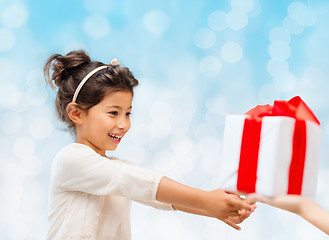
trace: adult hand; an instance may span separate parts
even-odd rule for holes
[[[246,197],[251,201],[255,201],[265,203],[270,205],[299,215],[312,224],[324,232],[329,235],[329,212],[321,207],[315,202],[309,199],[296,195],[287,195],[277,196],[270,198],[256,194],[251,194]]]
[[[303,205],[307,205],[307,203],[311,201],[311,200],[301,197],[298,195],[284,195],[272,197],[266,197],[258,194],[252,193],[254,194],[249,194],[247,197],[248,200],[252,202],[259,202],[267,204],[296,214],[300,214],[302,210]]]

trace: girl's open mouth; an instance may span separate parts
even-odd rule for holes
[[[112,141],[117,144],[121,141],[122,136],[112,134],[108,134]]]

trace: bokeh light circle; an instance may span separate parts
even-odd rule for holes
[[[302,33],[304,30],[304,26],[301,25],[294,20],[288,16],[284,19],[283,24],[284,28],[291,34],[297,35],[298,34]]]
[[[36,176],[40,174],[43,168],[43,164],[42,160],[38,157],[33,155],[29,155],[24,158],[22,158],[21,164],[22,168],[24,171],[26,176]]]
[[[9,77],[10,77],[13,72],[14,68],[13,64],[9,59],[4,57],[0,57],[0,82],[3,81],[7,81]]]
[[[30,125],[30,127],[29,129],[32,136],[37,139],[44,139],[48,137],[49,137],[53,130],[53,126],[49,120],[45,118],[37,118],[33,119]]]
[[[154,10],[150,11],[144,16],[143,21],[143,25],[146,30],[150,33],[156,35],[161,35],[168,29],[170,21],[169,17],[163,12],[159,10]]]
[[[114,6],[112,5],[114,5],[112,1],[104,0],[85,0],[84,3],[85,8],[90,12],[96,14],[102,13],[106,13],[110,11],[112,7],[113,10]]]
[[[151,137],[151,131],[148,124],[138,124],[138,125],[134,125],[132,129],[130,131],[132,140],[137,144],[143,146],[147,146],[149,143],[150,145]]]
[[[239,43],[233,42],[227,42],[222,46],[221,51],[221,56],[223,60],[229,63],[234,63],[238,62],[242,59],[243,55],[243,50]]]
[[[218,112],[207,111],[205,115],[205,117],[207,124],[208,124],[218,127],[222,127],[224,124],[224,119],[225,119],[223,115],[223,111],[222,113]]]
[[[232,29],[233,30],[240,30],[246,27],[248,23],[248,18],[246,14],[243,11],[239,10],[233,10],[226,14],[226,20],[228,27]]]
[[[110,24],[108,20],[103,16],[99,15],[91,15],[93,16],[89,16],[84,22],[83,25],[84,31],[85,29],[86,34],[94,38],[101,38],[105,36],[109,33],[110,29]]]
[[[32,155],[35,153],[35,144],[33,140],[29,138],[25,137],[21,137],[17,139],[16,139],[13,144],[13,151],[16,156],[22,158],[22,159]]]
[[[217,76],[220,71],[221,71],[222,66],[220,61],[217,57],[213,56],[205,56],[200,62],[199,66],[200,72],[204,75],[208,77],[212,77]]]
[[[289,64],[285,61],[281,61],[273,59],[270,59],[267,64],[267,70],[271,76],[274,76],[278,74],[278,73],[285,72],[289,71]]]
[[[15,3],[11,5],[2,12],[2,16],[1,19],[4,26],[11,28],[18,28],[23,26],[26,22],[28,17],[28,13],[25,7],[20,4],[16,3]]]
[[[26,97],[29,104],[34,106],[38,106],[43,105],[46,101],[48,97],[48,94],[45,88],[40,87],[36,86],[37,87],[32,87],[28,88],[27,92],[26,93]]]
[[[44,204],[47,203],[47,189],[44,188],[44,186],[43,182],[38,181],[36,178],[32,178],[27,180],[24,186],[25,193],[32,193],[30,194],[25,194],[23,197],[24,202],[23,200],[22,206],[26,206],[25,207],[29,206],[32,208],[38,208]],[[33,220],[37,220],[37,218],[43,213],[39,213],[34,219],[33,217]]]
[[[275,41],[277,42],[272,42],[269,47],[269,54],[273,59],[283,61],[287,60],[290,56],[291,52],[290,47],[286,42],[279,41]]]
[[[259,95],[258,93],[260,99],[263,104],[272,104],[274,100],[276,100],[280,99],[280,93],[277,89],[274,84],[266,84],[262,86],[259,91]]]
[[[223,11],[215,11],[211,13],[208,18],[208,25],[212,30],[217,31],[222,31],[226,29],[227,28],[226,17],[226,13]]]
[[[200,131],[200,134],[206,134],[212,136],[216,136],[217,132],[215,128],[213,128],[214,126],[219,127],[224,125],[225,115],[226,114],[231,111],[227,98],[228,97],[223,95],[219,95],[214,97],[209,97],[206,101],[206,106],[208,110],[207,111],[205,117],[207,124],[205,125],[202,124],[197,127],[196,133]],[[198,139],[202,135],[197,135]]]
[[[211,47],[215,44],[216,40],[216,36],[214,32],[211,30],[207,28],[201,28],[195,33],[194,38],[194,42],[196,46],[202,49],[207,49]]]
[[[22,195],[22,191],[23,191],[22,187],[22,183],[24,182],[26,176],[25,175],[21,165],[19,164],[13,163],[11,162],[13,161],[9,162],[4,166],[3,173],[2,177],[3,177],[5,181],[4,188],[8,187],[6,192],[7,196],[9,196],[14,199],[19,201]],[[10,157],[13,158],[13,157],[14,156]],[[14,202],[17,203],[17,202],[18,201]],[[9,187],[8,185],[9,182]]]
[[[85,43],[83,43],[78,41],[76,42],[69,42],[65,44],[64,44],[63,48],[63,52],[66,53],[73,51],[73,50],[88,49],[88,48]]]
[[[167,103],[168,102],[161,101],[157,101],[152,104],[150,110],[150,114],[151,118],[156,119],[169,119],[172,115],[173,111],[172,106]]]
[[[17,113],[13,112],[9,112],[7,113],[6,113],[1,116],[1,127],[2,131],[6,133],[11,134],[15,133],[21,128],[23,120],[21,116]]]
[[[209,176],[216,177],[218,176],[218,170],[220,166],[219,161],[220,163],[220,156],[218,155],[216,156],[206,156],[202,157],[201,162],[201,166],[202,168]],[[216,161],[212,160],[215,158],[218,160]],[[219,185],[215,186],[218,187],[218,186]]]
[[[324,84],[325,80],[325,75],[323,71],[320,68],[316,67],[310,67],[306,69],[305,70],[302,78],[304,82],[304,84],[308,87],[314,88],[318,88],[320,87]]]
[[[203,154],[204,156],[208,156],[217,157],[219,154],[221,149],[221,145],[219,139],[215,137],[209,136],[199,139],[198,148],[198,149],[202,155]]]
[[[209,111],[215,113],[221,113],[228,112],[229,110],[229,101],[227,100],[227,96],[221,95],[216,95],[218,96],[213,96],[208,98],[206,101],[206,106]]]
[[[0,84],[0,106],[6,108],[10,107],[9,102],[10,104],[10,100],[12,93],[17,91],[17,86],[13,84],[9,83],[3,83],[5,84]]]
[[[9,101],[9,105],[12,110],[16,112],[22,112],[26,111],[29,105],[28,106],[28,102],[25,93],[20,91],[14,91],[10,96]]]
[[[14,46],[15,42],[15,36],[13,32],[9,30],[4,28],[0,28],[0,52],[8,51],[9,50]]]
[[[160,139],[163,138],[167,137],[171,132],[172,131],[172,127],[170,123],[167,119],[156,119],[151,122],[150,127],[152,137]]]
[[[234,10],[239,10],[246,13],[250,12],[253,8],[254,4],[254,1],[252,0],[231,0],[231,8]]]
[[[129,151],[123,151],[122,157],[136,164],[141,164],[145,161],[146,155],[147,154],[144,147],[136,144],[134,145],[129,146]]]
[[[259,16],[262,11],[262,7],[259,1],[260,0],[253,0],[253,7],[251,11],[249,12],[248,13],[248,17],[251,18],[255,18]]]
[[[45,84],[44,75],[42,69],[33,69],[29,71],[26,78],[26,82],[29,87],[43,86],[47,85]]]
[[[181,154],[181,155],[190,153],[192,150],[193,144],[190,138],[187,137],[183,135],[175,135],[177,136],[173,136],[170,143],[171,143],[171,147],[174,153],[177,154]]]
[[[307,1],[308,6],[316,13],[314,14],[320,15],[327,14],[329,10],[329,4],[328,6],[327,1],[321,0],[314,0],[310,1]]]
[[[297,2],[292,2],[288,7],[288,16],[301,26],[306,27],[311,26],[315,24],[317,18],[315,12],[310,8],[303,3],[301,2],[299,2],[295,1]]]
[[[195,135],[197,139],[201,139],[205,137],[210,137],[208,136],[216,137],[218,133],[216,129],[216,128],[209,124],[203,123],[199,125],[198,125],[195,131]]]
[[[174,156],[172,152],[166,151],[160,151],[156,153],[155,153],[153,158],[153,162],[155,167],[157,170],[161,170],[163,172],[167,172],[175,168],[176,164],[176,163],[174,160]]]
[[[270,41],[273,42],[280,41],[289,43],[291,38],[290,35],[286,29],[282,27],[275,27],[270,31],[269,36]]]
[[[278,90],[282,92],[286,92],[290,91],[294,89],[296,84],[296,80],[294,76],[294,75],[289,72],[281,72],[277,74],[276,74],[273,81],[275,86]]]

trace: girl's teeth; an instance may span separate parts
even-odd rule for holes
[[[110,134],[109,133],[110,137],[111,137],[115,139],[116,140],[118,140],[122,137],[114,135]]]

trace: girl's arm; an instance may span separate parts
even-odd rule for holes
[[[270,205],[299,215],[312,224],[317,227],[324,232],[329,235],[329,212],[322,208],[315,202],[309,199],[296,195],[288,195],[280,196],[269,198],[255,194],[251,194],[247,197],[252,201],[256,201],[268,204]]]
[[[245,218],[254,210],[255,206],[244,201],[235,195],[226,193],[224,190],[218,189],[211,191],[205,191],[184,185],[177,182],[164,176],[161,180],[159,185],[156,200],[172,204],[175,209],[190,213],[212,217],[218,218],[234,228],[239,230],[241,228],[235,224],[240,223],[243,216]],[[237,222],[237,218],[241,220]]]

